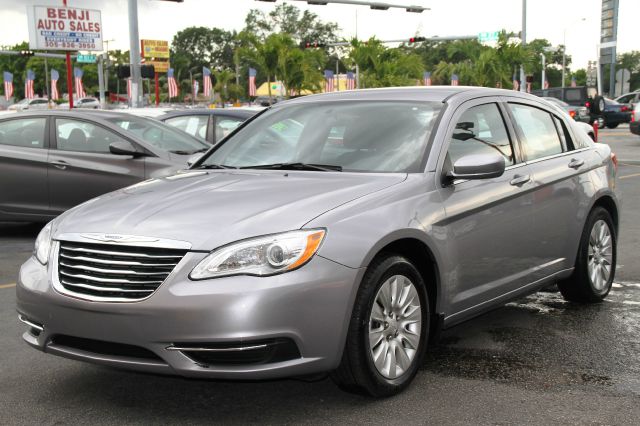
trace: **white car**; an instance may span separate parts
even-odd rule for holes
[[[49,109],[49,101],[45,98],[38,98],[26,99],[26,98],[8,107],[8,110],[13,111],[36,110],[44,110]]]
[[[84,97],[86,98],[81,98],[77,100],[74,100],[74,108],[87,109],[100,109],[100,103],[98,99],[93,97]],[[67,102],[59,105],[59,108],[64,109],[69,109],[69,103]]]

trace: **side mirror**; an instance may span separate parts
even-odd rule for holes
[[[138,156],[139,152],[136,149],[131,143],[127,141],[122,140],[114,142],[109,145],[109,149],[112,154],[119,155],[123,155]]]
[[[505,170],[505,158],[497,154],[473,154],[462,157],[455,162],[453,166],[453,171],[447,173],[447,177],[451,179],[462,179],[471,180],[495,178],[501,176]]]
[[[201,153],[198,153],[193,155],[187,159],[187,166],[190,167],[198,161],[205,154]]]

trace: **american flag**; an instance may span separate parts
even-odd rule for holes
[[[208,67],[203,67],[203,93],[206,98],[210,98],[211,96],[212,85],[211,76],[211,71]]]
[[[59,79],[59,73],[57,70],[53,69],[51,71],[51,99],[54,100],[58,100],[59,98],[59,94],[57,86],[57,83]]]
[[[79,68],[74,68],[75,86],[75,91],[78,98],[82,98],[87,96],[84,90],[82,80],[83,74],[83,70]]]
[[[550,85],[548,80],[546,79],[545,78],[544,85],[544,89],[549,89]]]
[[[423,74],[423,85],[426,86],[431,86],[432,84],[431,76],[431,72],[425,71]]]
[[[571,87],[576,87],[577,85],[576,79],[577,78],[573,77],[571,79]]]
[[[531,93],[532,85],[532,83],[530,82],[526,82],[526,91],[527,93]]]
[[[131,78],[127,78],[127,97],[130,101],[132,98],[132,80]]]
[[[27,70],[27,77],[25,81],[25,98],[31,99],[35,97],[34,88],[35,73],[31,70]]]
[[[256,82],[255,80],[257,73],[257,72],[254,68],[249,68],[249,96],[253,97],[257,96]]]
[[[326,70],[324,71],[325,83],[325,92],[333,92],[334,90],[334,72],[330,70]]]
[[[518,91],[519,89],[519,80],[518,82],[517,77],[515,73],[512,78],[513,90]]]
[[[454,86],[458,86],[459,84],[459,78],[457,74],[452,74],[451,79],[451,85]]]
[[[356,86],[356,82],[355,75],[353,72],[347,72],[346,77],[346,90],[355,90]]]
[[[168,88],[169,94],[169,98],[173,98],[178,96],[178,88],[175,77],[174,76],[174,70],[173,68],[169,68],[167,74]]]
[[[13,95],[13,74],[5,71],[3,74],[5,96],[5,99],[8,101]]]

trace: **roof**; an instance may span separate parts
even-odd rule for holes
[[[172,111],[157,117],[158,120],[164,120],[168,118],[183,116],[204,115],[222,116],[233,117],[244,119],[251,117],[256,114],[259,110],[253,110],[234,108],[215,108],[211,109],[205,108],[201,108],[197,109],[188,109]]]

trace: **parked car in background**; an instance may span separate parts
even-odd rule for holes
[[[622,95],[614,99],[617,102],[621,104],[625,104],[630,108],[628,109],[633,110],[636,104],[640,102],[640,90],[636,90],[636,91],[625,94]]]
[[[589,123],[591,120],[590,114],[588,108],[584,106],[569,105],[569,104],[563,101],[553,97],[541,97],[545,100],[554,104],[565,111],[572,118],[576,121],[580,122]]]
[[[44,110],[49,109],[49,101],[45,98],[38,98],[26,99],[26,98],[8,107],[8,110],[14,111],[37,110]]]
[[[67,212],[44,227],[37,239],[34,254],[21,268],[16,288],[18,314],[26,329],[22,337],[30,346],[50,354],[111,366],[191,377],[253,380],[328,373],[342,389],[380,397],[391,396],[405,389],[424,366],[424,354],[435,333],[556,282],[568,302],[600,303],[610,291],[615,273],[619,210],[616,160],[607,144],[594,144],[585,133],[576,131],[576,122],[535,96],[508,90],[444,86],[427,88],[397,88],[335,92],[278,103],[209,150],[190,170],[151,180],[100,197]]]
[[[640,102],[635,105],[634,111],[632,113],[630,125],[630,129],[631,133],[633,133],[637,135],[640,135]]]
[[[156,119],[158,117],[173,111],[178,110],[178,108],[169,106],[165,107],[160,106],[160,107],[134,108],[118,108],[113,111],[123,112],[137,116],[152,118]]]
[[[579,109],[584,107],[567,106],[567,104],[555,98],[549,97],[543,97],[540,99],[543,99],[549,103],[556,111],[560,112],[574,119],[580,113],[574,111],[573,116],[570,112],[570,108]],[[586,108],[584,108],[586,116],[585,121],[579,120],[581,121],[575,120],[575,127],[583,131],[595,142],[597,142],[597,138],[596,133],[593,127],[589,122],[589,116],[588,112]]]
[[[100,103],[98,99],[93,97],[87,97],[74,100],[74,109],[100,109]],[[58,108],[63,109],[69,109],[70,104],[67,102],[59,105]]]
[[[604,128],[604,119],[602,115],[605,108],[605,104],[604,97],[598,95],[590,96],[589,89],[585,86],[578,86],[576,87],[558,87],[532,91],[532,94],[542,97],[550,97],[558,99],[572,106],[581,107],[586,107],[589,111],[590,116],[589,125],[597,121],[600,128]]]
[[[612,129],[623,123],[629,123],[631,120],[631,114],[632,110],[626,105],[607,98],[604,98],[605,107],[601,115],[598,119],[598,124],[600,128],[606,127]]]
[[[271,98],[268,96],[259,96],[254,99],[254,104],[265,107],[275,104],[284,100],[284,99],[280,97],[272,96]]]
[[[194,136],[198,137],[212,144],[214,144],[220,141],[246,120],[256,114],[256,110],[232,109],[227,108],[221,109],[189,109],[173,111],[161,116],[157,117],[158,120]]]
[[[41,111],[0,117],[0,220],[31,221],[47,220],[80,203],[110,191],[130,185],[152,177],[162,176],[187,167],[188,159],[193,155],[207,150],[211,145],[155,120],[119,113],[100,111]]]

